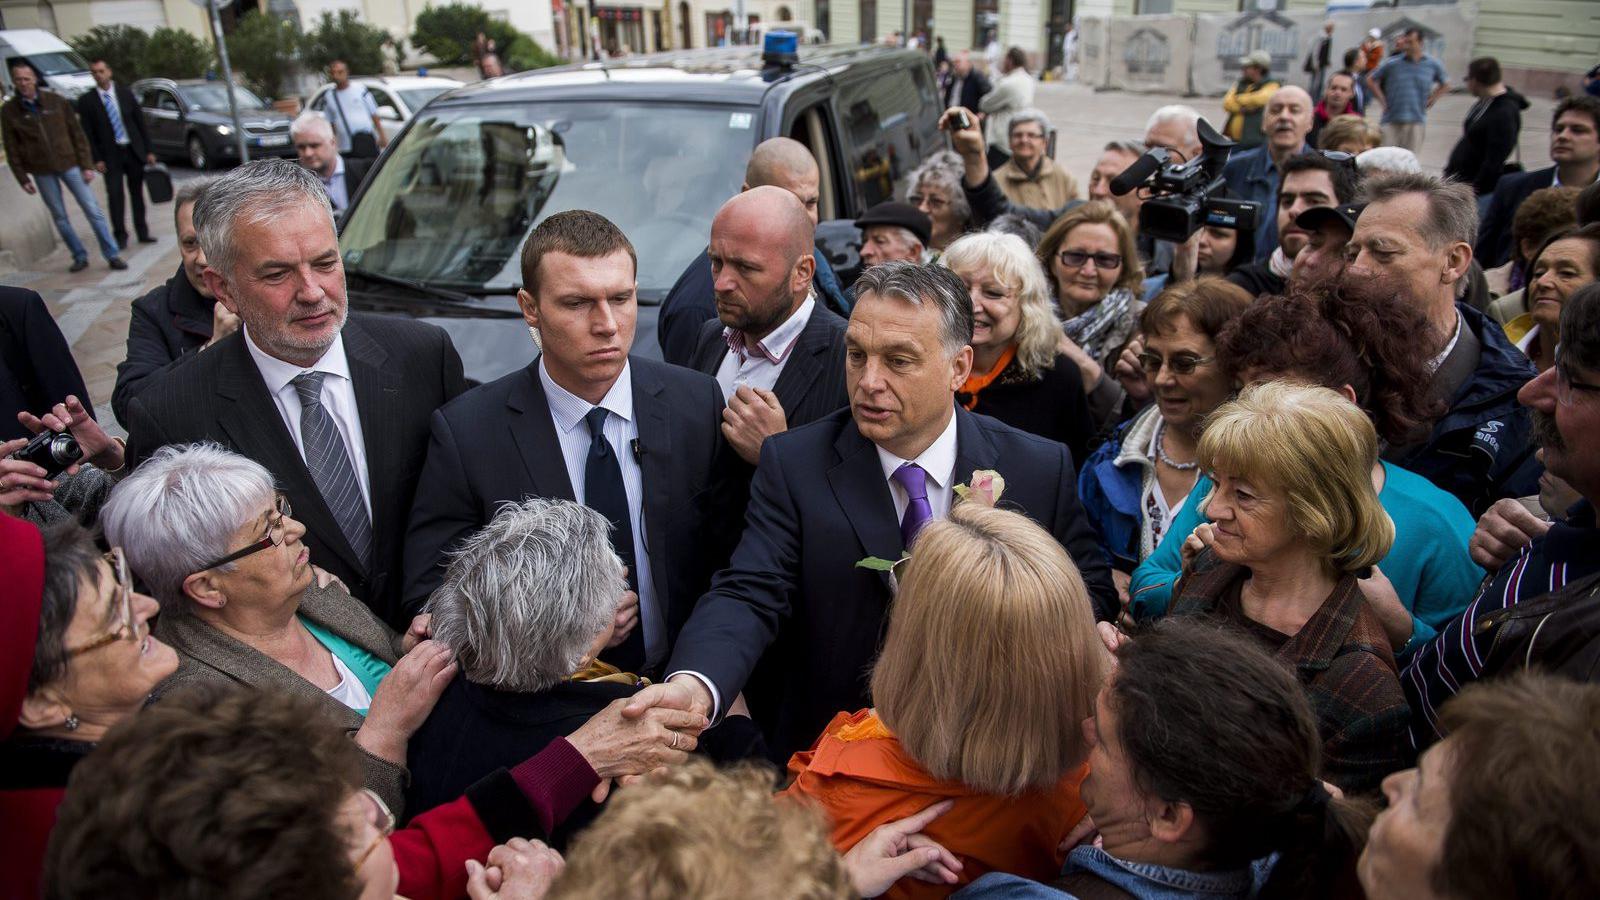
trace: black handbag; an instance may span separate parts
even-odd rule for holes
[[[145,166],[143,175],[145,184],[150,200],[153,204],[170,202],[174,195],[173,181],[166,165],[158,163]]]

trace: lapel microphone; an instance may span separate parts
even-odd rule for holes
[[[644,454],[644,450],[638,438],[635,438],[630,441],[633,455],[636,461],[641,461]]]

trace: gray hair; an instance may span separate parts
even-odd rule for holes
[[[1357,166],[1364,176],[1378,177],[1385,175],[1419,174],[1423,171],[1420,162],[1412,151],[1403,147],[1389,146],[1382,146],[1363,151],[1355,157]]]
[[[1159,125],[1171,122],[1180,122],[1184,127],[1184,142],[1186,146],[1198,143],[1198,125],[1201,115],[1195,108],[1186,105],[1176,104],[1161,107],[1154,111],[1146,122],[1145,134]]]
[[[334,215],[326,191],[316,176],[296,162],[283,159],[263,159],[250,161],[215,179],[197,201],[193,215],[198,237],[210,268],[217,270],[225,279],[231,278],[237,255],[233,236],[234,228],[241,223],[254,224],[271,220],[302,206],[315,205],[326,213],[330,227],[334,227]]]
[[[1116,151],[1130,154],[1136,157],[1141,156],[1146,152],[1146,148],[1141,142],[1130,140],[1114,140],[1107,143],[1103,148],[1102,152]]]
[[[1021,239],[1031,248],[1036,248],[1043,236],[1043,231],[1036,225],[1024,217],[1013,212],[1003,214],[995,218],[985,230],[990,233],[1013,235]]]
[[[963,186],[964,166],[960,156],[953,151],[945,150],[930,155],[910,174],[909,183],[912,192],[925,183],[944,189],[949,197],[951,210],[964,225],[971,222],[972,214]]]
[[[1032,122],[1038,124],[1047,138],[1052,127],[1048,117],[1040,108],[1022,108],[1012,115],[1007,127],[1008,136],[1018,125]]]
[[[1418,226],[1418,232],[1432,249],[1437,250],[1455,243],[1475,244],[1478,222],[1475,196],[1469,185],[1420,173],[1382,176],[1368,180],[1363,188],[1364,200],[1367,204],[1394,199],[1407,194],[1422,194],[1427,201],[1428,215]]]
[[[851,291],[856,301],[866,293],[903,300],[917,306],[933,303],[941,317],[941,334],[946,351],[952,356],[972,341],[974,317],[970,294],[964,282],[954,272],[942,265],[922,265],[894,260],[871,267],[861,273]]]
[[[503,504],[490,524],[468,538],[454,553],[443,583],[428,602],[433,637],[451,648],[470,681],[509,691],[532,692],[547,689],[571,675],[583,663],[587,650],[612,619],[626,586],[623,564],[610,543],[610,524],[602,514],[572,501],[535,498]]]
[[[313,130],[321,132],[330,139],[334,137],[334,130],[330,120],[322,112],[308,109],[291,122],[290,131],[291,139]]]
[[[179,183],[176,187],[173,198],[174,222],[176,222],[178,212],[183,206],[196,203],[204,193],[207,188],[216,180],[216,176],[199,176]]]
[[[271,474],[259,463],[214,443],[164,446],[114,487],[99,516],[108,543],[122,548],[130,568],[137,573],[167,614],[187,610],[183,582],[208,562],[227,555],[235,532],[261,514],[274,497],[275,486]],[[232,563],[217,569],[232,570]]]

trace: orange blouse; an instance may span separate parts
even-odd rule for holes
[[[1086,763],[1067,774],[1053,789],[1014,796],[987,795],[955,782],[938,781],[913,759],[870,709],[836,715],[811,751],[796,753],[787,765],[793,781],[783,794],[817,803],[830,819],[832,843],[842,854],[882,824],[910,816],[933,803],[953,797],[956,805],[923,831],[958,857],[964,866],[958,886],[939,886],[904,877],[883,896],[898,899],[943,897],[989,871],[1001,871],[1047,883],[1059,875],[1064,858],[1057,846],[1087,812],[1079,797],[1079,786],[1088,771]]]

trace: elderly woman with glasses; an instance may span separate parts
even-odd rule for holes
[[[960,236],[973,227],[972,215],[962,183],[963,168],[960,158],[950,150],[930,155],[908,178],[910,186],[906,201],[928,215],[932,223],[932,232],[927,248],[935,257]]]
[[[191,682],[230,682],[314,699],[351,734],[361,751],[367,783],[397,809],[404,799],[406,744],[456,670],[447,648],[426,638],[426,620],[416,622],[406,635],[398,636],[334,579],[318,578],[302,540],[305,532],[265,468],[250,459],[212,444],[164,447],[116,487],[101,513],[108,540],[125,548],[130,565],[163,606],[156,632],[177,650],[182,663],[163,691]]]
[[[1134,232],[1126,219],[1107,201],[1090,201],[1063,214],[1047,231],[1036,250],[1039,260],[1049,274],[1057,306],[1065,324],[1061,350],[1079,369],[1091,412],[1098,427],[1110,427],[1118,418],[1127,395],[1111,373],[1124,348],[1134,339],[1144,304],[1140,298],[1144,273],[1137,251]]]
[[[994,171],[994,177],[1000,188],[1009,200],[1020,206],[1042,209],[1056,209],[1079,197],[1078,185],[1072,176],[1048,155],[1048,144],[1051,127],[1048,117],[1037,108],[1025,108],[1012,115],[1008,124],[1010,159]]]
[[[6,838],[0,841],[0,876],[8,885],[5,896],[41,897],[43,857],[70,774],[114,725],[138,713],[155,687],[174,672],[179,663],[174,650],[150,635],[149,622],[158,610],[153,599],[134,592],[120,549],[102,556],[91,535],[69,518],[41,530],[23,521],[0,514],[0,818]]]
[[[1232,379],[1217,362],[1216,339],[1226,325],[1246,310],[1252,299],[1244,289],[1216,277],[1205,277],[1164,290],[1142,311],[1139,327],[1144,341],[1138,360],[1151,387],[1153,403],[1122,426],[1085,461],[1079,475],[1079,493],[1113,569],[1113,576],[1125,605],[1131,571],[1158,547],[1177,511],[1183,506],[1199,475],[1196,450],[1204,420],[1232,394]]]
[[[1082,460],[1094,433],[1077,366],[1057,351],[1061,330],[1042,269],[1024,241],[1016,236],[984,232],[965,235],[949,246],[940,261],[967,285],[974,309],[973,370],[957,393],[957,401],[969,410],[996,418],[1014,427],[1067,445],[1075,460]]]

